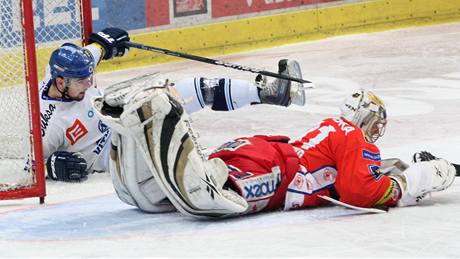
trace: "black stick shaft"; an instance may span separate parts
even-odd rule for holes
[[[258,69],[231,63],[199,56],[189,54],[155,47],[133,42],[122,42],[127,47],[135,48],[167,55],[188,59],[210,64],[223,66],[226,67],[238,70],[250,72],[272,77],[293,81],[301,83],[311,83],[310,81],[285,75],[280,74]]]

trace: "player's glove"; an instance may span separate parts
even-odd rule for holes
[[[129,36],[127,31],[117,28],[106,28],[101,31],[97,33],[92,33],[89,38],[89,42],[90,44],[95,42],[101,45],[105,49],[103,58],[105,60],[110,59],[114,57],[123,56],[129,52],[129,48],[124,46],[123,43],[130,40]]]
[[[88,172],[86,170],[87,164],[84,158],[83,159],[79,153],[74,153],[63,151],[55,151],[48,159],[46,165],[48,175],[48,179],[49,178],[56,181],[75,182],[79,182],[83,181],[87,179]]]

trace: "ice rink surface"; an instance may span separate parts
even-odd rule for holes
[[[39,206],[37,199],[0,202],[0,257],[270,257],[460,257],[460,181],[455,182],[449,190],[433,194],[431,199],[425,200],[418,207],[395,208],[384,214],[367,214],[335,206],[288,212],[273,212],[232,219],[213,221],[190,219],[177,213],[157,214],[145,214],[120,202],[114,194],[108,174],[97,174],[82,184],[48,183],[47,205]],[[257,134],[285,134],[295,139],[301,136],[324,117],[338,115],[338,106],[346,94],[359,86],[374,90],[387,105],[389,120],[386,135],[377,142],[384,158],[399,157],[408,162],[413,152],[423,149],[460,164],[460,24],[451,24],[396,30],[378,33],[344,36],[221,57],[216,57],[229,62],[277,71],[277,60],[284,58],[297,59],[302,66],[304,78],[314,82],[317,88],[307,91],[307,106],[286,108],[263,105],[248,107],[229,113],[206,110],[193,114],[194,126],[200,133],[200,140],[209,150],[230,139],[241,136]],[[145,73],[158,71],[173,80],[200,75],[208,77],[230,77],[252,80],[254,74],[188,61],[97,75],[98,83],[101,87]]]

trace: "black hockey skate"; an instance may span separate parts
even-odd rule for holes
[[[260,89],[259,94],[262,103],[279,105],[284,106],[288,106],[292,103],[299,105],[305,105],[305,91],[301,83],[294,82],[289,80],[277,79],[271,83],[267,84],[265,76],[259,75],[256,78],[256,83]],[[302,78],[302,75],[299,63],[295,60],[281,59],[278,64],[278,73],[298,78]]]

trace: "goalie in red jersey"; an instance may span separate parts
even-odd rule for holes
[[[289,137],[258,136],[238,139],[221,146],[209,158],[221,158],[231,169],[229,173],[230,183],[226,184],[234,189],[249,202],[252,211],[283,207],[287,209],[321,205],[329,202],[318,196],[325,195],[355,206],[370,207],[383,205],[394,206],[400,198],[401,192],[397,182],[379,172],[381,159],[379,150],[374,143],[384,132],[386,124],[386,111],[382,102],[371,92],[362,91],[355,93],[346,100],[341,108],[342,116],[338,118],[326,118],[315,128],[309,130],[307,134],[299,140],[289,143]],[[270,173],[273,178],[269,181],[265,180]]]
[[[315,128],[309,130],[306,135],[299,140],[289,143],[289,137],[257,136],[246,138],[241,138],[225,144],[216,150],[209,158],[221,158],[229,168],[229,180],[225,186],[237,191],[249,204],[249,211],[269,210],[283,207],[285,210],[306,207],[316,206],[329,203],[319,196],[328,196],[350,205],[368,208],[373,207],[403,205],[414,205],[428,192],[443,190],[451,185],[455,176],[455,168],[443,159],[433,159],[429,161],[417,163],[408,168],[402,161],[389,160],[385,162],[384,169],[397,165],[387,176],[381,172],[381,158],[379,149],[374,143],[384,134],[387,122],[386,110],[382,101],[370,91],[360,90],[348,97],[341,105],[341,118],[326,118]]]
[[[180,212],[188,215],[200,217],[211,217],[234,216],[254,212],[278,209],[294,209],[321,205],[329,203],[319,195],[333,198],[350,205],[368,208],[382,206],[404,206],[416,204],[428,193],[444,190],[453,183],[455,176],[455,168],[446,160],[438,158],[423,159],[409,166],[398,159],[381,161],[379,149],[374,143],[384,134],[387,122],[386,110],[382,101],[370,91],[360,90],[347,97],[341,108],[341,117],[324,119],[319,126],[308,131],[304,137],[291,143],[288,137],[280,136],[258,136],[239,138],[224,144],[216,150],[206,159],[199,149],[197,141],[187,115],[178,101],[164,93],[154,93],[149,96],[132,104],[133,107],[144,107],[135,113],[121,115],[122,120],[117,123],[120,132],[131,132],[143,153],[153,177],[158,184],[159,189]],[[145,126],[148,121],[150,128],[142,130],[135,125]],[[381,170],[387,171],[388,175],[383,174]],[[126,106],[125,110],[133,110]]]

